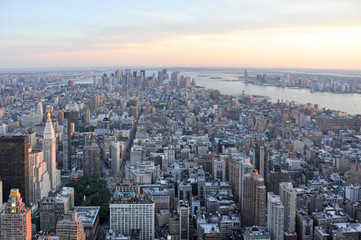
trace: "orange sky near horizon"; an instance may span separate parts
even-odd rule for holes
[[[0,68],[78,67],[135,66],[150,66],[219,67],[266,67],[289,68],[361,69],[361,16],[359,12],[361,5],[360,0],[306,0],[302,1],[266,0],[255,1],[241,0],[230,0],[222,4],[217,1],[195,1],[191,0],[163,2],[159,0],[150,2],[142,0],[130,3],[112,0],[103,4],[85,1],[56,3],[46,3],[36,0],[29,2],[20,0],[0,2]]]

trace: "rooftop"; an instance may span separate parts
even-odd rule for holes
[[[95,222],[99,213],[100,207],[98,206],[76,206],[73,208],[77,211],[78,215],[81,219],[84,226],[87,225],[94,225]]]

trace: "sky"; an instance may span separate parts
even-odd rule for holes
[[[44,0],[0,0],[0,68],[84,67],[131,66],[148,66],[221,67],[263,67],[296,68],[351,69],[361,69],[361,0],[356,0],[192,0],[134,0],[130,1],[116,0],[93,1],[71,0],[54,1]]]

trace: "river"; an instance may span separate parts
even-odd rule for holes
[[[201,86],[207,88],[218,89],[222,94],[233,95],[241,95],[243,90],[244,90],[247,95],[256,95],[267,96],[270,100],[275,102],[282,99],[284,100],[293,101],[303,104],[310,103],[315,104],[319,104],[321,108],[325,107],[329,109],[343,111],[352,114],[361,114],[361,94],[343,94],[327,92],[317,92],[311,93],[309,89],[293,88],[284,88],[272,86],[266,86],[246,84],[243,82],[238,80],[238,77],[244,74],[243,71],[232,69],[213,70],[213,69],[206,70],[193,68],[189,69],[180,69],[181,75],[190,77],[195,79],[198,86]],[[74,83],[92,83],[92,78],[78,80]],[[153,69],[146,70],[146,75],[149,76],[158,72]],[[172,71],[177,69],[168,70],[170,76]]]

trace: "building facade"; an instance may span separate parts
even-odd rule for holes
[[[97,143],[93,141],[90,145],[84,146],[83,151],[83,164],[84,176],[94,176],[99,177],[101,176],[100,165],[100,149]]]
[[[265,214],[266,208],[266,189],[263,177],[259,175],[257,170],[253,170],[251,173],[244,176],[242,193],[243,197],[242,202],[242,221],[245,226],[253,226],[251,225],[266,226],[266,218]]]
[[[11,189],[15,188],[19,189],[21,195],[23,200],[27,205],[29,202],[29,149],[28,136],[5,136],[0,138],[0,177],[3,184],[3,202],[7,201],[7,197],[10,193]]]
[[[155,214],[155,208],[153,202],[146,198],[139,198],[135,199],[128,199],[124,200],[114,201],[110,205],[110,229],[114,232],[118,231],[122,234],[126,236],[130,236],[132,231],[140,230],[140,238],[144,240],[149,240],[154,239],[154,234],[155,224],[154,220]]]
[[[11,239],[22,240],[32,240],[31,225],[31,210],[25,207],[25,205],[22,200],[20,192],[18,189],[11,189],[10,195],[4,211],[0,215],[0,240],[7,240]]]

